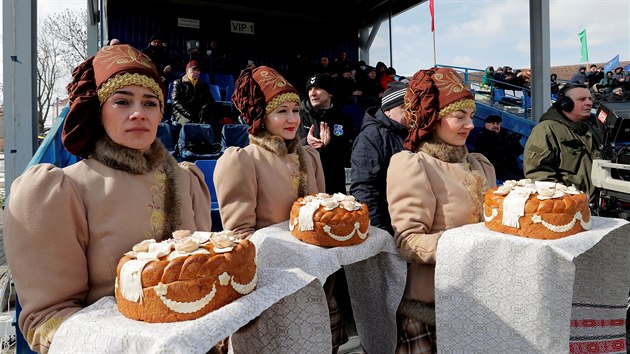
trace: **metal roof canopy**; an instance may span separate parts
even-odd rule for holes
[[[37,113],[35,107],[37,93],[35,81],[36,67],[36,58],[37,0],[31,1],[3,1],[3,63],[4,87],[5,187],[8,195],[12,182],[27,166],[36,149],[36,129]],[[280,21],[287,18],[319,19],[332,26],[349,23],[355,27],[363,38],[359,50],[364,53],[364,44],[368,46],[373,34],[367,33],[366,28],[427,0],[352,0],[346,1],[320,0],[316,6],[305,10],[288,1],[264,2],[253,0],[238,1],[224,0],[154,0],[150,6],[159,8],[159,3],[202,6],[210,9],[228,9],[246,14],[274,16]],[[529,0],[530,16],[530,26],[531,66],[534,79],[532,85],[533,98],[532,117],[539,117],[550,104],[549,75],[550,71],[549,26],[549,2],[541,0]],[[88,11],[88,55],[94,54],[98,46],[96,34],[98,30],[96,20],[104,18],[96,5],[98,0],[86,0]],[[107,3],[115,0],[100,0],[103,12],[107,11]]]

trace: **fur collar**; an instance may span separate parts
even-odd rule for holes
[[[172,237],[172,232],[178,230],[181,224],[181,201],[179,197],[179,193],[177,179],[179,166],[176,161],[157,138],[146,152],[142,152],[122,146],[114,142],[106,134],[96,143],[96,147],[89,157],[98,161],[111,168],[127,172],[131,174],[145,174],[153,171],[159,169],[165,173],[166,179],[164,193],[164,215],[165,221],[163,231],[163,238],[168,238]]]
[[[419,150],[424,152],[436,158],[445,162],[452,163],[460,163],[464,161],[468,152],[466,146],[455,146],[447,144],[434,138],[431,138],[422,142],[419,147]]]
[[[294,153],[298,155],[300,176],[298,188],[298,197],[302,197],[307,195],[309,190],[309,181],[306,163],[306,153],[297,135],[292,141],[286,141],[278,136],[265,131],[263,131],[259,136],[249,135],[250,144],[256,145],[277,155],[282,158],[285,158],[288,154],[292,154]]]

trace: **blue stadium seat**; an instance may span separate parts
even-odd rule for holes
[[[211,83],[210,87],[210,91],[214,100],[217,102],[219,102],[223,101],[221,96],[220,89],[218,85],[212,85]]]
[[[217,232],[223,230],[222,225],[216,191],[213,179],[213,175],[217,160],[196,160],[195,164],[204,174],[204,179],[207,185],[210,192],[211,198],[212,231]]]
[[[501,88],[494,88],[493,90],[493,94],[492,96],[493,102],[498,103],[502,100],[501,99],[505,97],[505,90]]]
[[[228,124],[223,126],[222,130],[221,139],[221,143],[222,151],[225,151],[228,147],[232,146],[243,147],[249,145],[249,137],[247,131],[249,127],[247,124]]]
[[[221,144],[215,143],[212,126],[208,124],[192,123],[189,123],[182,125],[177,144],[177,152],[182,161],[192,161],[208,159],[218,159],[221,155]]]
[[[228,86],[234,86],[235,84],[235,80],[232,74],[228,73],[224,73],[219,72],[215,73],[214,84],[221,88],[225,88]]]
[[[231,101],[233,93],[234,93],[235,87],[234,85],[227,85],[225,89],[225,101]]]
[[[211,85],[210,77],[208,73],[202,72],[201,74],[200,72],[199,80],[203,81],[204,82],[209,85]]]
[[[163,143],[165,147],[171,154],[173,156],[177,158],[175,150],[175,144],[173,143],[173,139],[172,128],[170,124],[166,122],[160,122],[158,126],[157,133],[157,138]]]

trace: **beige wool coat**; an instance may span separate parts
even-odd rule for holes
[[[482,221],[483,196],[487,188],[496,186],[495,172],[492,164],[481,154],[467,153],[465,146],[460,148],[441,143],[423,142],[418,152],[402,151],[392,157],[387,175],[387,198],[398,252],[409,263],[406,287],[404,297],[428,303],[435,303],[435,270],[437,246],[440,237],[445,230]]]
[[[318,151],[308,146],[302,147],[297,139],[287,145],[282,138],[268,134],[260,136],[249,135],[250,144],[244,148],[229,147],[217,162],[214,174],[214,181],[224,230],[232,230],[241,238],[249,237],[254,231],[289,219],[291,206],[296,199],[301,196],[325,191],[325,180]]]
[[[193,163],[177,163],[159,142],[153,143],[150,152],[141,158],[125,153],[125,149],[110,141],[97,143],[97,157],[91,157],[62,169],[50,164],[39,164],[30,168],[14,181],[5,211],[4,228],[4,247],[22,308],[19,325],[27,340],[36,351],[46,352],[59,325],[68,317],[104,296],[113,296],[117,265],[120,258],[136,244],[146,239],[161,239],[168,236],[175,229],[211,231],[210,196],[202,173]]]

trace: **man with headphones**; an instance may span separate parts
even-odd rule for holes
[[[566,83],[558,94],[557,100],[548,111],[542,115],[537,125],[533,128],[525,146],[523,157],[523,166],[525,177],[533,180],[550,181],[564,184],[568,186],[574,185],[588,195],[591,203],[595,202],[597,195],[597,191],[591,180],[591,171],[593,159],[601,158],[600,146],[601,140],[599,133],[589,122],[593,101],[590,90],[584,85]]]

